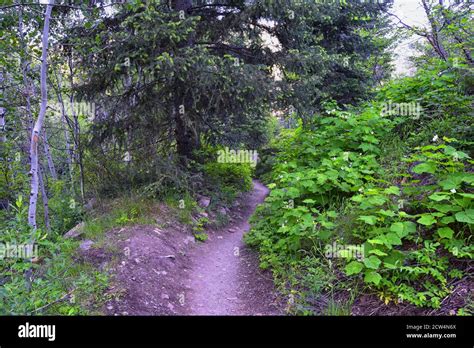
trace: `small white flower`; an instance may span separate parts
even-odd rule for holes
[[[437,134],[436,133],[432,140],[432,142],[437,142],[439,138]]]
[[[456,193],[456,189],[454,188],[449,191],[452,193]]]

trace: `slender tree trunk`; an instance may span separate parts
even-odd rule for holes
[[[463,39],[456,34],[456,32],[453,32],[453,36],[456,41],[457,42],[458,42],[465,57],[467,61],[470,65],[473,65],[474,63],[469,47],[466,44]],[[450,26],[452,22],[451,20],[444,9],[443,8],[442,13],[443,17],[447,25]],[[439,4],[442,6],[444,5],[443,0],[439,0]]]
[[[74,105],[73,83],[73,72],[72,53],[68,60],[69,73],[71,91],[70,98],[70,104],[72,115],[74,121],[73,130],[74,141],[75,151],[75,161],[78,165],[79,169],[79,182],[82,204],[85,204],[84,172],[83,165],[83,153],[80,136],[80,127],[78,117]]]
[[[41,130],[43,126],[47,105],[47,57],[49,38],[49,24],[53,5],[49,3],[46,8],[44,19],[44,24],[42,38],[42,59],[40,76],[41,94],[41,102],[39,114],[31,134],[30,157],[30,161],[31,167],[30,171],[31,179],[31,189],[28,216],[28,222],[35,232],[37,226],[36,217],[36,211],[38,194],[39,178],[38,168],[39,164],[38,155],[38,146]],[[31,245],[34,240],[34,231],[31,240]]]
[[[63,128],[64,135],[67,154],[66,158],[67,158],[68,169],[70,178],[71,186],[71,191],[75,193],[74,186],[73,157],[74,155],[71,146],[69,136],[69,131],[70,127],[64,104],[64,101],[61,94],[62,85],[57,75],[55,73],[57,82],[57,95],[58,101],[60,105],[61,111],[61,120]]]
[[[424,9],[431,27],[431,34],[427,36],[428,40],[433,47],[436,52],[442,59],[446,61],[448,57],[448,54],[443,45],[439,37],[439,28],[433,15],[431,9],[426,0],[421,0]]]
[[[198,131],[192,128],[193,126],[191,121],[193,113],[192,106],[192,95],[187,94],[182,92],[182,83],[177,81],[176,84],[176,93],[174,97],[174,102],[172,111],[175,124],[175,136],[177,147],[177,151],[180,156],[181,163],[185,165],[188,159],[193,159],[193,151],[199,147],[199,138]],[[185,16],[189,14],[187,12],[192,6],[192,0],[172,0],[171,3],[173,10],[183,12]],[[182,45],[187,46],[194,46],[194,39],[192,35],[190,35],[187,41]]]
[[[22,69],[23,82],[25,91],[24,93],[26,101],[27,126],[27,138],[29,138],[32,131],[33,125],[33,119],[31,111],[31,99],[30,101],[31,87],[28,77],[29,64],[26,58],[20,58],[20,62]],[[20,40],[23,51],[25,57],[28,55],[26,44],[23,31],[23,26],[22,7],[20,7],[19,20],[19,26]]]

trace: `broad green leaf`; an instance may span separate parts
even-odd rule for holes
[[[400,238],[397,234],[393,233],[388,233],[385,237],[387,242],[391,244],[392,245],[402,245],[401,239]]]
[[[317,174],[316,179],[317,177],[318,184],[323,184],[327,181],[328,177],[326,175],[322,174]]]
[[[375,225],[376,221],[377,223],[377,218],[375,216],[369,215],[371,216],[361,216],[357,219],[360,220],[361,220],[370,225]]]
[[[379,284],[381,279],[382,279],[381,275],[379,273],[372,271],[370,271],[365,273],[364,281],[367,283],[373,283],[376,285],[378,285]]]
[[[457,151],[454,147],[448,146],[446,146],[444,150],[445,154],[452,156],[457,159],[462,159],[469,158],[469,156],[465,153],[461,151]]]
[[[437,231],[440,237],[443,238],[451,239],[453,236],[454,232],[451,228],[447,227],[444,227],[437,230]]]
[[[362,263],[357,261],[353,261],[346,265],[345,270],[346,275],[350,276],[351,275],[360,273],[364,267]]]
[[[311,199],[307,199],[303,200],[303,203],[308,204],[315,204],[316,202],[315,200]]]
[[[442,224],[449,224],[455,221],[455,218],[452,216],[448,216],[441,218],[440,221]]]
[[[382,239],[378,238],[374,238],[376,239],[369,239],[368,242],[373,245],[384,245],[385,243]]]
[[[440,212],[444,213],[460,211],[462,208],[456,205],[448,204],[434,204],[430,206]]]
[[[366,267],[369,268],[374,269],[378,269],[380,265],[381,261],[379,258],[373,255],[369,257],[364,259],[363,261]]]
[[[327,217],[328,216],[332,218],[336,218],[338,215],[336,211],[327,211],[326,215],[327,213]]]
[[[469,209],[464,211],[463,211],[455,214],[455,218],[458,222],[462,222],[470,224],[474,224],[474,209]]]
[[[462,177],[456,176],[451,176],[447,178],[446,179],[439,182],[440,186],[445,190],[458,189],[462,182]]]
[[[397,235],[401,238],[402,238],[412,233],[416,232],[416,224],[410,221],[406,221],[404,222],[397,222],[392,224],[390,228],[390,231],[397,233]]]
[[[419,174],[425,173],[429,173],[434,174],[436,171],[436,164],[432,162],[427,162],[416,165],[412,170],[416,173]]]
[[[384,192],[384,193],[389,194],[398,195],[396,196],[400,195],[400,191],[399,187],[395,186],[390,186],[390,187],[385,189]]]
[[[381,209],[377,212],[380,214],[385,216],[392,217],[396,215],[394,212],[390,210],[385,210]]]
[[[379,256],[387,256],[388,254],[378,249],[373,249],[369,251],[369,254],[371,254]]]
[[[450,196],[446,194],[438,193],[440,192],[436,192],[429,196],[429,199],[433,200],[438,202],[444,200],[449,200],[450,198]]]
[[[430,214],[423,214],[417,221],[418,223],[426,226],[430,226],[436,223],[436,219]]]
[[[393,268],[398,268],[402,265],[405,258],[405,257],[404,253],[398,250],[394,250],[390,252],[389,256],[388,256],[383,259],[384,265],[385,267],[395,269]]]

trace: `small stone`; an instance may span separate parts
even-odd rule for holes
[[[84,226],[85,226],[84,222],[81,222],[65,234],[64,233],[64,238],[75,238],[81,235],[84,231]]]
[[[201,196],[198,201],[198,205],[203,208],[207,208],[210,204],[210,199],[209,197]]]
[[[91,198],[85,205],[84,208],[89,211],[93,209],[96,205],[97,204],[97,200],[95,198]]]
[[[91,240],[87,240],[83,241],[80,245],[80,249],[84,251],[88,251],[92,246],[95,243]]]

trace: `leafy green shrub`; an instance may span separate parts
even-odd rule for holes
[[[445,142],[416,148],[409,157],[390,165],[401,170],[388,181],[386,173],[379,163],[381,151],[379,145],[396,122],[378,115],[376,105],[367,109],[360,115],[333,110],[326,116],[316,119],[309,130],[300,128],[283,134],[269,186],[272,190],[265,203],[258,208],[252,219],[252,228],[245,238],[248,244],[259,247],[262,268],[271,267],[277,281],[283,286],[301,286],[312,291],[325,291],[326,284],[313,285],[307,282],[308,274],[319,274],[325,269],[336,274],[347,282],[363,281],[368,287],[376,290],[384,301],[409,302],[418,306],[440,307],[440,301],[450,293],[449,282],[464,275],[458,264],[460,259],[473,259],[472,226],[474,222],[472,161],[466,153],[454,149],[455,140],[444,137]],[[355,259],[348,248],[339,254],[340,259],[328,260],[323,248],[334,242],[345,245],[354,244],[364,246],[363,259]]]
[[[38,252],[37,262],[33,263],[28,259],[13,257],[0,258],[0,280],[2,284],[0,288],[0,315],[10,315],[27,314],[36,315],[41,314],[72,315],[93,313],[103,302],[103,294],[107,286],[107,275],[99,271],[91,264],[77,262],[75,255],[79,243],[70,239],[66,240],[57,234],[49,234],[38,228],[34,237]],[[31,230],[27,223],[27,203],[19,196],[12,208],[15,215],[0,232],[0,241],[4,243],[24,245],[30,242]],[[31,283],[27,284],[25,274],[29,269],[33,270]]]
[[[474,134],[474,129],[472,123],[472,109],[473,99],[463,82],[466,78],[466,70],[454,68],[449,62],[444,62],[438,59],[433,59],[430,63],[419,69],[413,77],[407,77],[393,81],[387,84],[378,92],[377,99],[381,102],[386,103],[390,101],[394,103],[419,103],[423,110],[420,118],[396,115],[392,118],[397,125],[397,133],[408,142],[408,146],[426,145],[430,142],[434,134],[460,139],[462,149],[472,151],[472,141]],[[472,71],[470,74],[472,80]]]
[[[354,226],[353,235],[365,246],[366,258],[362,261],[350,261],[345,268],[346,275],[364,274],[364,282],[381,291],[380,295],[387,301],[407,301],[419,306],[439,307],[441,299],[449,294],[448,280],[462,276],[462,272],[454,266],[457,260],[474,258],[474,247],[472,243],[472,224],[474,224],[474,213],[473,192],[474,174],[466,171],[464,161],[471,164],[466,153],[455,150],[451,145],[441,144],[422,147],[405,161],[409,164],[408,173],[402,173],[401,188],[395,186],[370,188],[351,198],[354,203],[353,209],[359,214],[358,223]]]
[[[227,163],[212,162],[204,164],[203,169],[205,174],[210,180],[211,184],[215,185],[218,187],[228,187],[236,192],[245,191],[249,191],[252,187],[252,169],[249,164],[243,163]]]
[[[61,235],[65,233],[77,224],[82,218],[82,205],[72,197],[67,191],[65,187],[65,182],[61,180],[56,180],[52,182],[51,189],[51,197],[49,200],[49,206],[51,221],[51,227],[52,231]],[[37,206],[42,209],[40,205]]]
[[[283,271],[284,265],[294,262],[301,258],[301,250],[309,250],[319,238],[328,239],[336,225],[330,220],[338,215],[335,210],[330,210],[327,216],[319,214],[321,209],[328,208],[350,197],[367,183],[376,181],[376,175],[380,169],[375,157],[380,151],[377,145],[380,138],[390,130],[390,121],[379,116],[374,109],[367,109],[363,114],[359,115],[333,110],[324,117],[316,118],[312,126],[315,131],[304,130],[300,128],[283,135],[273,174],[273,181],[269,186],[272,190],[265,203],[258,208],[252,220],[253,228],[245,238],[250,245],[258,245],[262,256],[262,267],[272,266],[276,273]]]

